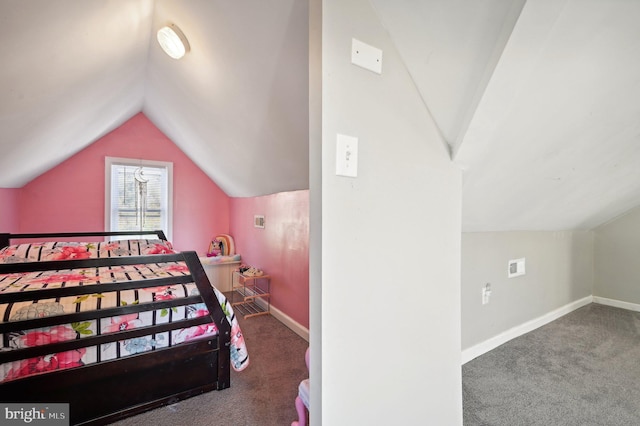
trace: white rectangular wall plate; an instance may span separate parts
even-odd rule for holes
[[[265,226],[264,215],[254,215],[254,227],[257,228],[265,228]]]
[[[521,259],[510,260],[508,263],[508,277],[511,278],[523,275],[526,273],[525,266],[525,258],[519,258]]]
[[[336,175],[351,177],[357,177],[358,155],[358,138],[341,134],[337,134],[336,151]]]
[[[351,59],[352,63],[356,65],[381,75],[382,69],[382,50],[372,46],[371,46],[354,38],[352,40],[352,50]]]

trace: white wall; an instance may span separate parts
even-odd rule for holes
[[[310,396],[311,402],[310,423],[314,425],[322,425],[322,400],[321,396],[322,382],[322,318],[321,314],[322,284],[322,186],[322,83],[322,0],[309,0],[309,157],[310,187],[309,198],[310,202],[309,267],[309,276],[310,354]]]
[[[451,162],[446,148],[392,43],[367,0],[324,0],[322,34],[322,272],[322,424],[335,426],[356,424],[369,425],[419,424],[462,425],[460,350],[460,265],[461,173]],[[348,178],[335,175],[336,137],[338,133],[359,137],[358,178]],[[352,36],[383,50],[383,74],[379,75],[350,64]]]
[[[518,326],[543,316],[570,303],[592,295],[593,283],[593,258],[594,254],[593,231],[564,231],[560,232],[506,232],[462,233],[462,350],[467,349]],[[507,267],[509,260],[526,257],[526,275],[512,278],[507,278]],[[492,293],[488,304],[482,305],[482,287],[487,283],[491,284]]]
[[[640,304],[640,208],[636,208],[619,218],[595,229],[595,275],[594,296],[607,298],[628,303]]]

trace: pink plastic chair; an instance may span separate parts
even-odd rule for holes
[[[293,422],[292,422],[291,426],[307,426],[307,421],[308,415],[310,402],[309,398],[310,390],[310,386],[309,379],[304,379],[299,385],[298,391],[298,395],[295,400],[295,404],[296,410],[298,414],[298,420]],[[310,351],[308,347],[305,354],[305,360],[307,368],[309,370],[309,363]]]

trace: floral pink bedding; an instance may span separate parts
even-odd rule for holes
[[[103,242],[51,242],[13,245],[0,249],[0,263],[12,263],[46,261],[63,260],[71,260],[120,256],[128,256],[176,253],[170,242],[161,240],[139,239],[131,239]]]
[[[131,290],[100,292],[100,284],[189,275],[188,268],[184,262],[150,264],[84,268],[38,272],[0,274],[0,294],[73,286],[95,286],[95,293],[66,297],[0,304],[0,321],[4,322],[109,308],[155,301],[182,298],[198,294],[195,283],[180,284]],[[89,364],[174,345],[218,333],[214,322],[197,326],[59,353],[7,363],[0,365],[0,382],[14,379],[28,375]],[[4,351],[88,337],[141,327],[209,315],[206,306],[202,303],[92,320],[36,329],[0,334],[1,342],[0,350]],[[46,243],[11,246],[0,250],[0,263],[5,263],[138,255],[175,253],[170,244],[160,240],[124,240],[98,243]],[[230,304],[222,293],[214,288],[214,292],[231,325],[231,366],[239,372],[248,366],[249,358],[241,331]]]

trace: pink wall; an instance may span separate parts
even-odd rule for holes
[[[25,185],[19,192],[19,232],[65,232],[103,230],[105,221],[105,156],[173,162],[174,189],[173,212],[173,244],[179,250],[195,250],[200,253],[206,253],[211,236],[229,232],[229,197],[170,140],[151,123],[143,114],[139,113],[123,125],[64,162]]]
[[[271,276],[272,305],[282,311],[304,327],[309,328],[309,190],[302,190],[252,198],[231,198],[231,235],[233,236],[237,251],[241,254],[243,263],[262,269]],[[265,229],[260,229],[253,226],[254,215],[265,215]]]
[[[308,191],[295,191],[254,198],[230,198],[212,181],[171,141],[140,113],[117,129],[103,137],[84,150],[19,189],[0,189],[0,232],[66,232],[100,230],[104,229],[105,156],[120,157],[174,162],[174,205],[173,244],[179,250],[195,250],[201,253],[206,252],[211,237],[225,232],[232,235],[243,262],[263,269],[272,276],[272,304],[304,327],[309,327],[309,195]],[[265,229],[252,227],[254,214],[265,215]]]
[[[0,188],[0,232],[13,233],[19,232],[18,209],[18,205],[19,189],[6,188]]]

